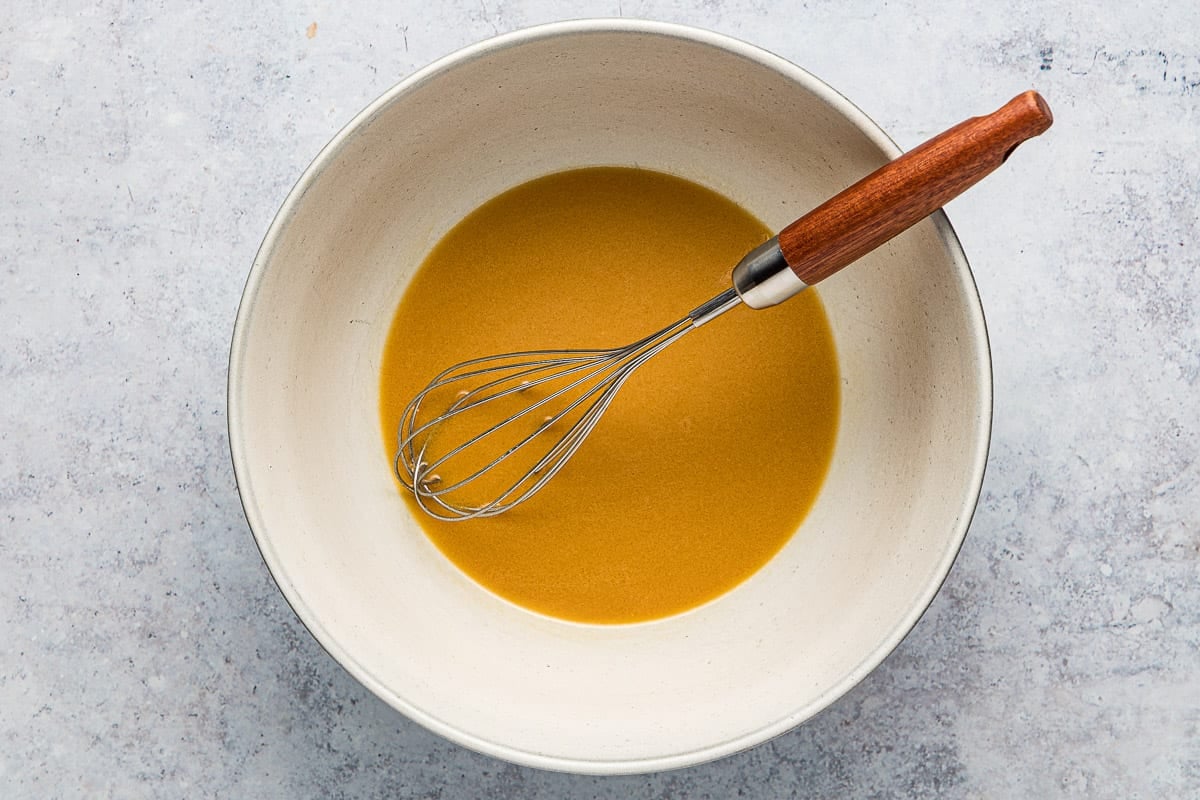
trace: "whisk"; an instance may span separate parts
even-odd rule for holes
[[[757,310],[775,305],[836,272],[923,219],[997,168],[1020,143],[1047,130],[1053,115],[1041,95],[1028,90],[989,115],[970,118],[885,165],[783,229],[779,234],[748,253],[733,269],[731,287],[658,332],[623,347],[588,350],[537,350],[472,359],[443,370],[403,409],[393,470],[425,512],[439,519],[454,521],[500,515],[532,497],[558,473],[590,434],[623,385],[638,368],[681,337],[742,303]]]

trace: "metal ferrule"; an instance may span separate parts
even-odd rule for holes
[[[734,287],[744,303],[752,308],[759,309],[778,304],[807,288],[807,284],[797,277],[785,260],[776,237],[772,238],[748,253],[733,270],[732,278]]]

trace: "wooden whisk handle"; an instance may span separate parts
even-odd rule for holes
[[[1020,143],[1049,129],[1053,119],[1048,105],[1036,91],[1026,91],[989,115],[970,118],[890,162],[783,229],[778,236],[779,247],[791,271],[806,284],[811,285],[834,273],[926,217],[1000,166]]]

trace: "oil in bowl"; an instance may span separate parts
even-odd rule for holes
[[[440,552],[482,587],[531,611],[580,623],[636,623],[681,613],[726,593],[764,566],[797,531],[819,491],[832,456],[840,407],[838,366],[832,336],[818,293],[812,289],[766,312],[739,308],[682,339],[638,370],[572,461],[534,499],[503,515],[455,524],[426,517],[409,497],[411,511]],[[610,347],[638,339],[729,286],[731,266],[773,232],[725,196],[681,178],[638,168],[596,167],[552,174],[515,187],[479,207],[449,231],[429,254],[406,290],[393,319],[383,357],[379,403],[383,445],[391,459],[401,410],[429,379],[451,364],[482,355],[547,347]]]

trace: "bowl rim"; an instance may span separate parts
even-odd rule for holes
[[[783,734],[818,715],[858,684],[893,652],[920,620],[945,582],[961,548],[978,504],[990,449],[994,407],[994,386],[990,344],[978,286],[956,233],[943,209],[931,215],[937,234],[962,280],[969,300],[966,314],[976,352],[980,398],[974,461],[953,538],[932,573],[934,577],[909,612],[858,665],[811,702],[754,731],[701,748],[659,756],[631,759],[584,759],[555,756],[514,747],[469,733],[415,706],[380,681],[346,651],[299,594],[272,544],[256,505],[241,431],[243,418],[238,391],[245,381],[244,363],[249,322],[258,303],[260,286],[281,235],[309,188],[337,158],[352,137],[401,96],[463,64],[509,48],[556,37],[589,34],[631,33],[655,35],[715,47],[772,70],[799,84],[851,123],[890,159],[903,152],[873,119],[813,73],[763,48],[728,35],[683,24],[631,18],[588,18],[545,23],[501,34],[455,50],[426,65],[393,85],[342,126],[302,172],[273,218],[253,260],[237,310],[230,347],[226,393],[228,441],[239,498],[252,535],[271,576],[293,613],[314,639],[342,668],[380,699],[421,726],[461,746],[503,760],[540,769],[581,774],[638,774],[693,766],[743,751]]]

